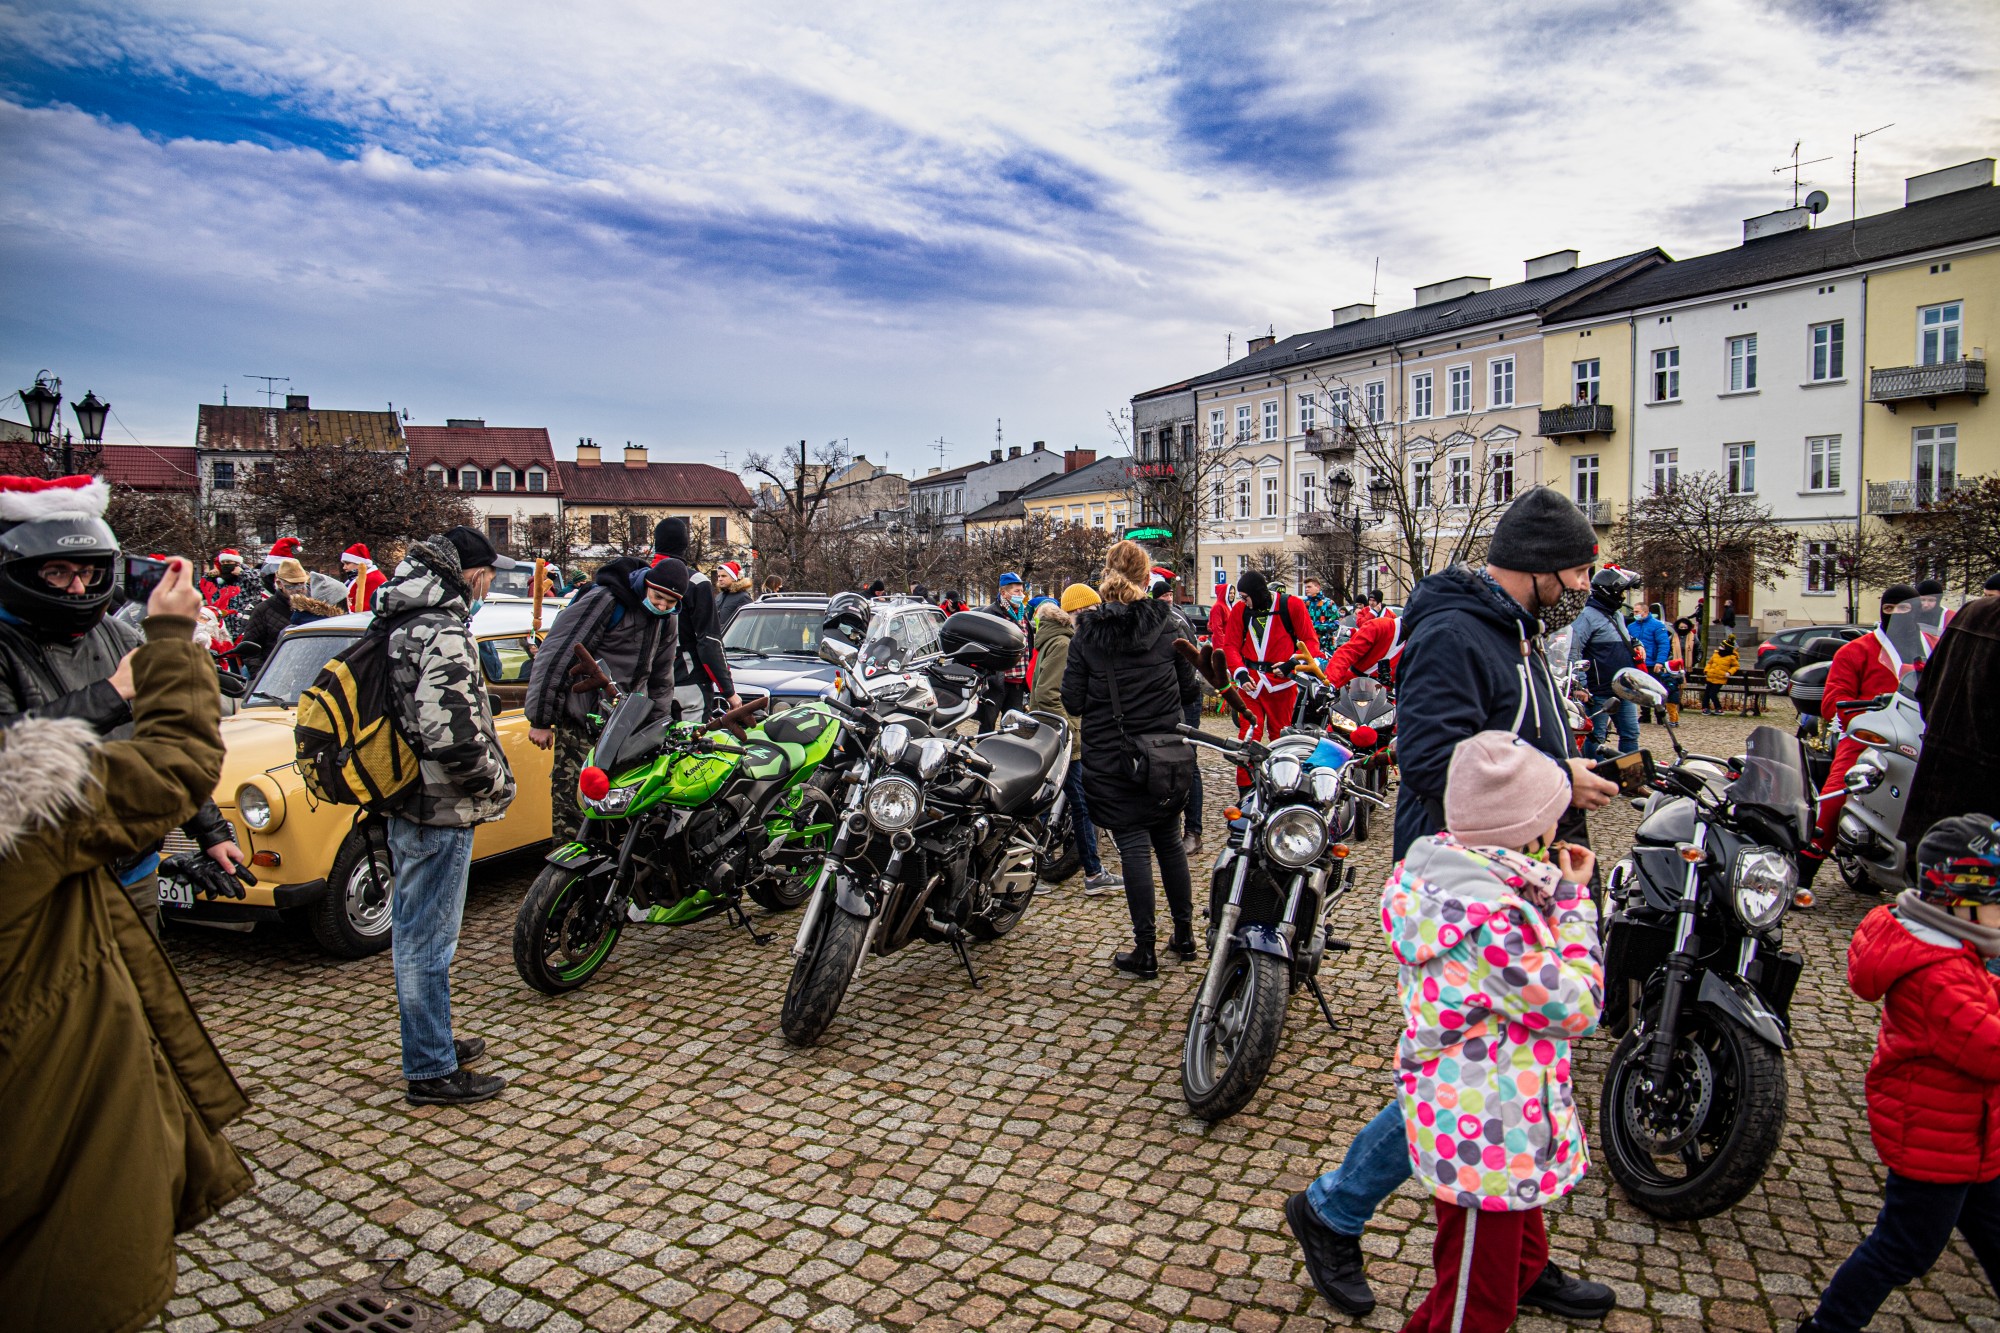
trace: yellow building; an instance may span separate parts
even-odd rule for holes
[[[965,516],[967,534],[1021,524],[1029,518],[1041,518],[1049,522],[1094,527],[1118,537],[1122,532],[1134,507],[1130,485],[1130,457],[1096,459],[1093,450],[1071,449],[1064,453],[1065,471],[1041,478]]]
[[[1547,443],[1543,474],[1548,483],[1573,499],[1599,532],[1602,553],[1610,555],[1609,531],[1632,492],[1632,333],[1629,319],[1616,317],[1565,325],[1544,326],[1541,341],[1542,382],[1537,434]]]

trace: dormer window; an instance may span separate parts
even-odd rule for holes
[[[446,472],[442,465],[433,464],[426,468],[426,480],[429,485],[442,489],[445,483]]]
[[[532,467],[526,473],[526,489],[530,492],[543,492],[546,488],[546,473],[540,467]]]
[[[515,477],[514,471],[510,468],[500,467],[493,470],[494,490],[502,492],[510,492],[514,489]]]
[[[474,467],[464,467],[459,470],[459,488],[463,491],[471,492],[476,491],[480,488],[480,470]]]

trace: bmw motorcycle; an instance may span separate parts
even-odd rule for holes
[[[1784,949],[1783,921],[1797,888],[1796,853],[1813,836],[1813,807],[1798,739],[1770,725],[1754,728],[1741,755],[1728,758],[1688,753],[1669,724],[1676,762],[1655,774],[1631,855],[1614,865],[1607,880],[1604,1029],[1620,1036],[1600,1100],[1597,1145],[1615,1180],[1638,1205],[1658,1217],[1685,1221],[1715,1216],[1743,1198],[1761,1179],[1779,1142],[1786,1116],[1784,1054],[1791,1046],[1787,1014],[1804,957]],[[1614,678],[1619,698],[1657,708],[1667,691],[1644,672],[1627,668]]]

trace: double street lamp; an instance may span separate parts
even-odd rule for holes
[[[44,370],[38,374],[33,386],[18,393],[27,413],[34,442],[51,459],[60,454],[63,475],[70,475],[74,469],[75,442],[68,430],[59,424],[59,408],[62,402],[61,381]],[[110,411],[110,404],[97,398],[94,391],[88,391],[84,399],[72,404],[88,452],[96,452],[101,446],[104,427]]]
[[[1361,503],[1348,504],[1354,498],[1354,481],[1348,470],[1342,469],[1327,480],[1327,490],[1334,514],[1346,519],[1351,541],[1352,554],[1348,572],[1348,594],[1356,600],[1360,594],[1361,533],[1364,525]],[[1368,503],[1376,522],[1383,518],[1393,498],[1394,483],[1378,473],[1368,485]]]

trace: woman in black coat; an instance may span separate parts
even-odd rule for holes
[[[1167,947],[1187,961],[1195,956],[1190,875],[1180,831],[1180,813],[1187,799],[1184,783],[1168,796],[1157,798],[1131,768],[1137,739],[1150,735],[1173,735],[1183,719],[1183,705],[1200,700],[1200,686],[1192,665],[1174,651],[1176,619],[1169,605],[1146,596],[1152,563],[1143,546],[1123,540],[1110,549],[1099,591],[1104,603],[1079,617],[1060,690],[1066,711],[1082,718],[1083,788],[1093,821],[1109,829],[1119,850],[1136,947],[1113,958],[1117,969],[1148,979],[1157,976],[1154,891],[1149,853],[1158,860],[1174,931]],[[1115,720],[1111,685],[1115,677],[1123,721]]]

